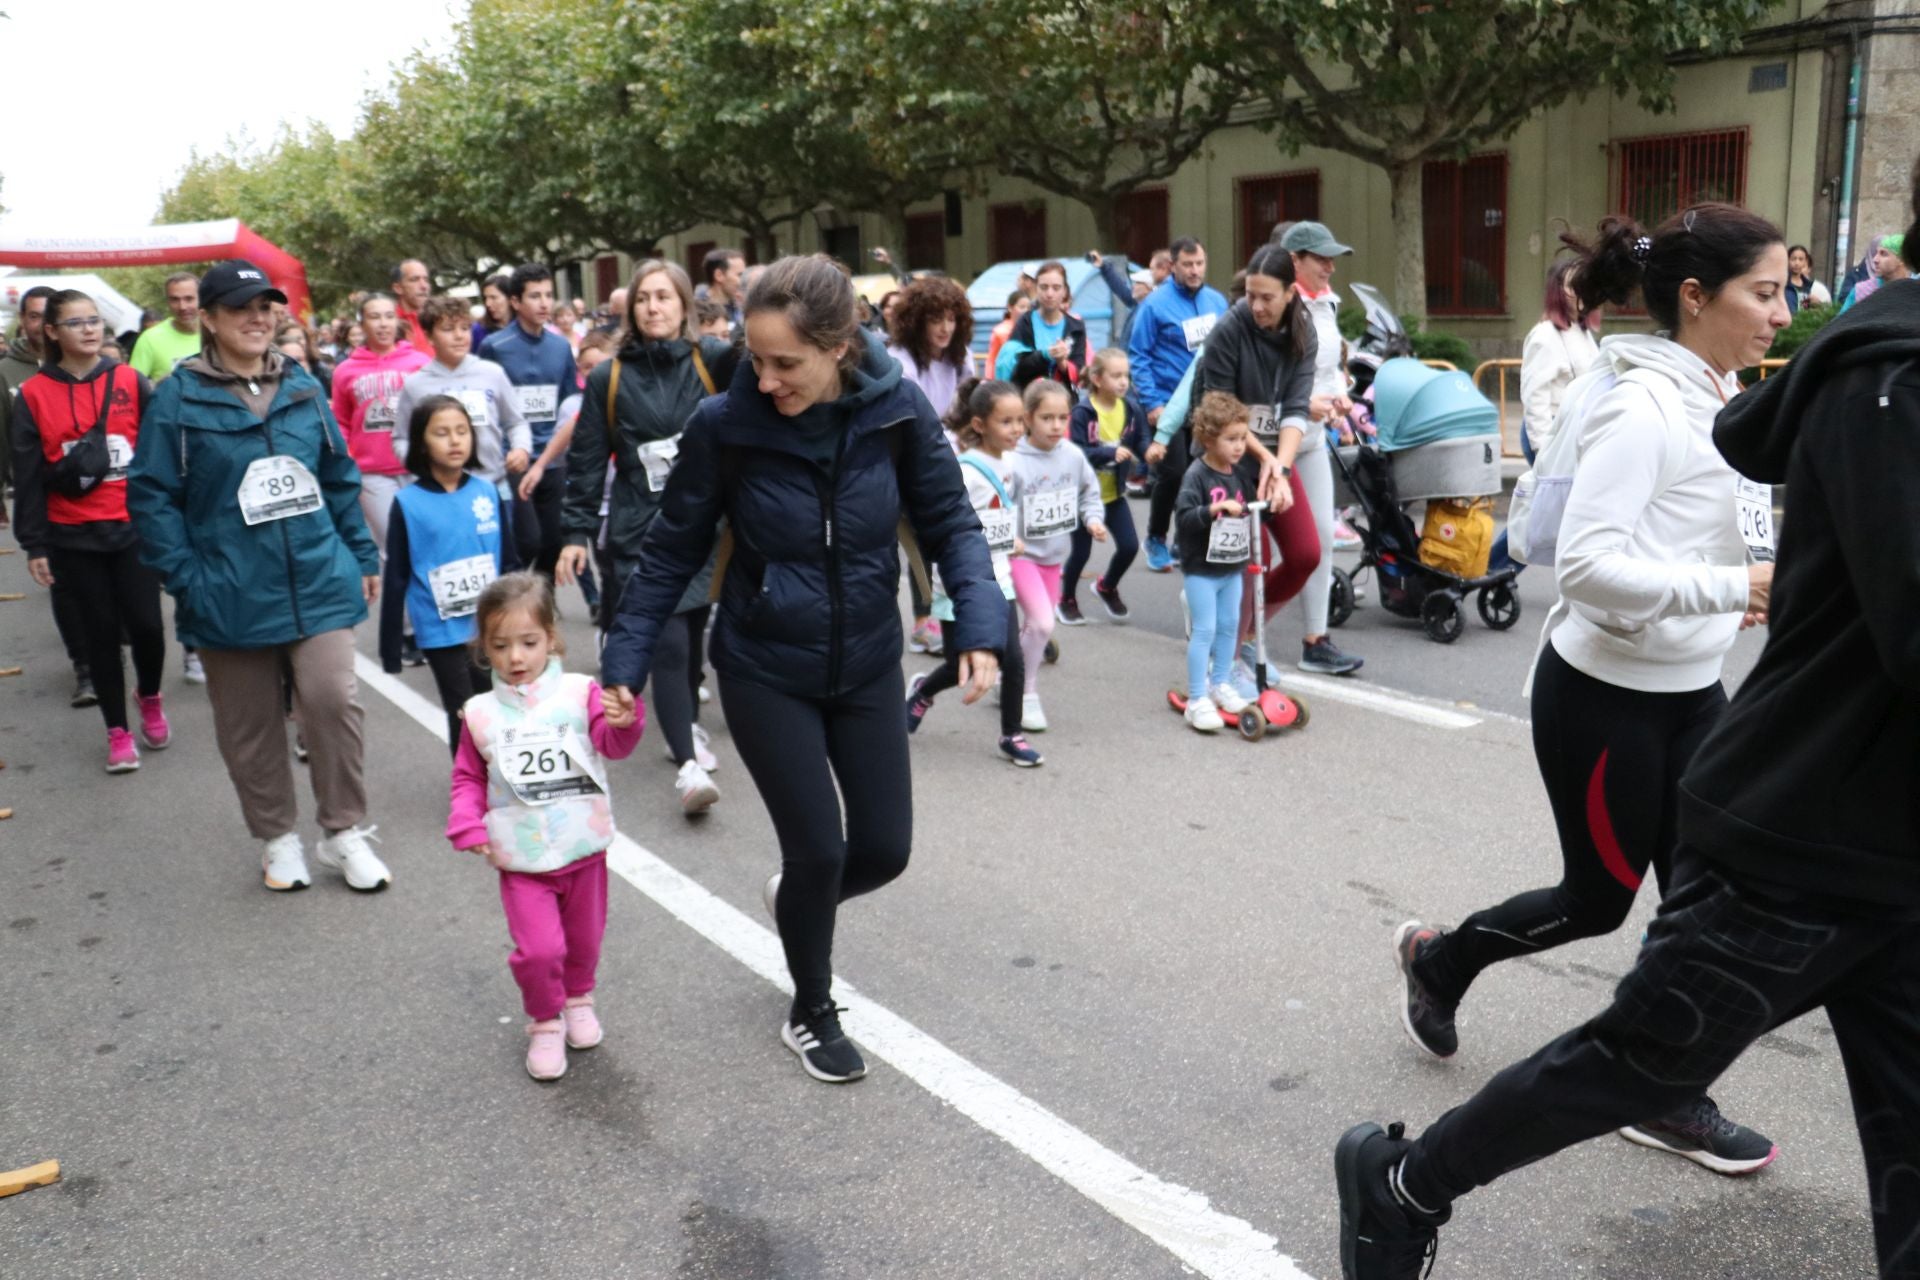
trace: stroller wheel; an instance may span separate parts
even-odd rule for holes
[[[1436,643],[1451,644],[1463,633],[1465,622],[1459,599],[1449,592],[1439,591],[1426,596],[1421,608],[1422,622],[1428,637]]]
[[[1491,630],[1503,631],[1515,626],[1521,614],[1521,603],[1512,583],[1499,583],[1479,589],[1476,602],[1479,612],[1484,622]]]
[[[1352,576],[1345,570],[1337,567],[1332,570],[1329,605],[1328,624],[1331,628],[1343,626],[1352,616],[1356,602]]]

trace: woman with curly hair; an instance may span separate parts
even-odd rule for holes
[[[972,337],[972,311],[964,292],[953,280],[943,277],[924,277],[909,284],[895,305],[886,351],[901,364],[904,379],[920,387],[938,416],[945,417],[961,382],[977,376],[970,345]]]

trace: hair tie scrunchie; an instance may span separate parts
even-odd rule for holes
[[[1636,239],[1631,250],[1631,255],[1636,264],[1645,265],[1650,256],[1653,245],[1651,237],[1643,235]]]

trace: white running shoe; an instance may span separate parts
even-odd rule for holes
[[[710,748],[710,736],[704,728],[696,724],[692,727],[693,749],[693,761],[709,772],[717,770],[719,761]],[[670,762],[674,760],[674,754],[671,746],[665,746],[664,751],[665,756]]]
[[[1222,683],[1213,687],[1210,693],[1210,700],[1215,703],[1218,710],[1237,715],[1251,705],[1251,700],[1241,695],[1231,684]]]
[[[369,841],[375,838],[376,826],[363,824],[324,837],[316,847],[315,856],[319,864],[342,874],[349,888],[362,893],[378,892],[388,887],[392,878],[390,870],[374,852]]]
[[[1183,716],[1190,727],[1197,731],[1205,733],[1217,732],[1224,727],[1224,722],[1211,698],[1201,697],[1190,700]]]
[[[1021,727],[1028,732],[1046,732],[1049,726],[1039,696],[1035,693],[1027,693],[1023,695],[1022,706]]]
[[[676,781],[676,791],[683,813],[690,817],[703,813],[720,799],[720,792],[706,771],[697,760],[689,760],[680,766]]]
[[[265,842],[262,861],[264,886],[270,891],[289,892],[307,888],[311,882],[300,835],[290,832]]]
[[[190,683],[203,685],[207,683],[207,677],[199,655],[195,651],[188,650],[183,653],[183,678]]]

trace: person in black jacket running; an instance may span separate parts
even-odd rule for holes
[[[1356,1125],[1335,1147],[1343,1267],[1350,1280],[1418,1276],[1456,1197],[1571,1144],[1665,1110],[1706,1088],[1759,1037],[1817,1006],[1825,1007],[1847,1072],[1864,1152],[1881,1277],[1920,1278],[1920,908],[1920,811],[1912,797],[1920,745],[1920,539],[1911,496],[1920,479],[1920,285],[1885,288],[1819,333],[1782,373],[1736,398],[1718,416],[1713,439],[1729,462],[1750,479],[1789,487],[1770,605],[1770,637],[1757,665],[1681,780],[1673,882],[1638,959],[1605,1012],[1496,1076],[1479,1094],[1409,1142],[1400,1126]],[[1920,261],[1920,220],[1905,241]],[[1912,197],[1920,217],[1920,166],[1915,166]]]
[[[911,842],[911,783],[902,673],[897,529],[904,514],[956,607],[950,636],[969,703],[992,687],[1005,638],[1007,605],[994,576],[987,546],[940,423],[879,342],[858,328],[852,284],[830,258],[781,258],[748,292],[745,324],[748,353],[727,390],[696,409],[603,650],[603,687],[624,706],[647,676],[664,626],[713,549],[720,519],[727,518],[732,548],[720,552],[722,584],[712,649],[723,711],[735,745],[768,809],[781,846],[782,870],[767,883],[766,902],[777,922],[796,992],[781,1038],[815,1079],[844,1083],[865,1074],[862,1056],[842,1032],[831,996],[831,952],[838,904],[896,879],[906,866]]]

